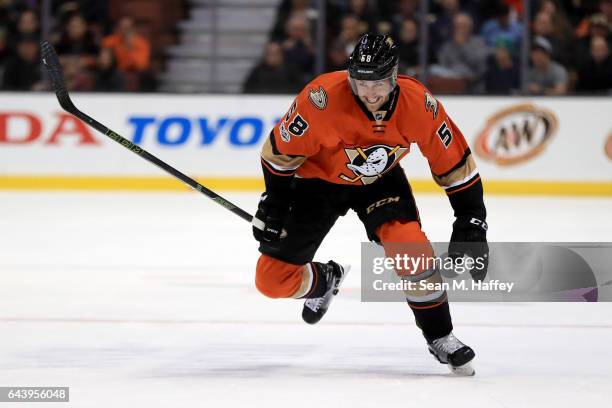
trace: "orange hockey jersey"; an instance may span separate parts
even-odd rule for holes
[[[347,80],[347,71],[339,71],[321,75],[308,84],[295,100],[287,112],[275,126],[262,150],[262,163],[272,174],[308,178],[319,178],[335,184],[363,185],[372,183],[394,167],[410,150],[411,143],[416,143],[427,159],[435,180],[440,185],[449,193],[467,188],[479,179],[475,164],[463,135],[447,114],[442,106],[421,83],[407,76],[398,76],[398,85],[392,93],[388,102],[378,112],[369,112],[353,93]]]

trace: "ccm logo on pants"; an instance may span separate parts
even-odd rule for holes
[[[389,203],[395,202],[399,202],[400,197],[398,196],[396,197],[391,197],[382,199],[374,203],[367,207],[366,213],[369,214],[376,208],[380,207]]]

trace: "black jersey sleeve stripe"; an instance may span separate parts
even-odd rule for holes
[[[303,157],[305,156],[297,155],[284,154],[279,151],[276,143],[276,139],[275,139],[273,130],[272,130],[269,135],[270,143],[272,147],[272,151],[274,155],[281,155],[294,158],[299,157]]]
[[[282,154],[278,149],[276,143],[276,141],[274,135],[274,131],[272,130],[269,135],[270,142],[272,147],[273,154],[277,155],[281,155]]]

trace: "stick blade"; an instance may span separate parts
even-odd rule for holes
[[[48,41],[43,41],[41,44],[41,48],[42,62],[46,69],[49,75],[53,89],[60,104],[66,111],[73,112],[77,109],[76,108],[70,99],[68,92],[65,86],[64,80],[61,67],[58,56],[53,46]]]

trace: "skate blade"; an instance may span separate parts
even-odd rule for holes
[[[470,362],[469,362],[465,364],[464,365],[455,367],[449,364],[449,368],[451,372],[455,375],[460,376],[473,376],[475,375],[475,371]]]
[[[342,284],[349,272],[351,268],[351,265],[349,264],[344,264],[346,265],[341,265],[344,271],[343,277],[341,279],[338,285],[338,289]],[[337,295],[337,292],[336,293]]]

